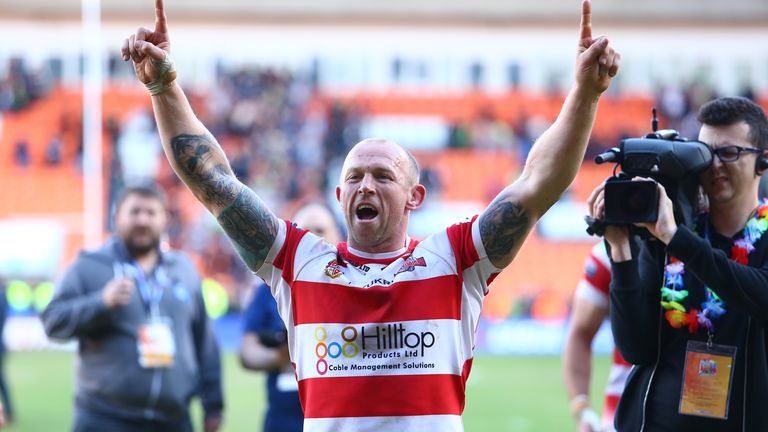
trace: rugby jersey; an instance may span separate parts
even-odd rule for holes
[[[304,431],[360,432],[365,431],[388,432],[463,431],[461,416],[464,406],[466,381],[472,365],[475,332],[488,284],[500,270],[489,262],[481,241],[476,217],[470,221],[452,226],[419,242],[413,240],[398,254],[354,254],[344,243],[334,246],[286,221],[280,225],[278,234],[265,262],[256,274],[268,282],[288,331],[289,351],[296,372],[305,419]]]
[[[611,279],[611,270],[610,261],[604,243],[599,241],[592,249],[585,263],[585,271],[582,279],[577,287],[576,296],[606,308],[609,308],[609,290]],[[617,406],[631,368],[630,364],[624,360],[618,350],[614,347],[612,362],[605,391],[604,405],[602,419],[604,430],[609,431],[614,431],[613,421]]]

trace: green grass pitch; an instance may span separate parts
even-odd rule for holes
[[[475,360],[468,384],[464,421],[466,432],[543,431],[563,431],[574,430],[574,425],[568,413],[568,402],[562,382],[561,361],[560,357],[497,357],[480,355]],[[10,384],[16,407],[16,423],[6,430],[13,432],[49,432],[71,430],[75,354],[62,352],[12,352],[7,355],[5,367],[6,378]],[[225,357],[225,394],[227,407],[222,432],[260,431],[264,401],[263,374],[247,372],[240,367],[235,355],[229,352]],[[597,357],[593,377],[593,406],[601,407],[602,390],[606,381],[610,357]],[[199,431],[200,409],[195,405],[193,415]]]

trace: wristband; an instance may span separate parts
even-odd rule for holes
[[[590,402],[588,394],[580,394],[575,396],[571,399],[570,406],[570,410],[571,414],[575,419],[579,420],[581,415],[582,411],[590,407]]]
[[[582,409],[581,413],[578,418],[578,420],[580,423],[589,425],[592,431],[596,432],[603,431],[600,419],[596,412],[589,407],[585,407],[587,408]]]
[[[145,84],[146,87],[151,95],[154,96],[167,91],[176,78],[176,73],[174,63],[167,52],[163,60],[158,60],[151,58],[150,60],[158,70],[158,76],[152,81]]]

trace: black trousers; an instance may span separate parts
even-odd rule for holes
[[[189,415],[185,415],[180,420],[172,422],[152,420],[129,420],[111,417],[85,410],[81,408],[76,408],[73,428],[73,432],[193,432],[191,421]]]

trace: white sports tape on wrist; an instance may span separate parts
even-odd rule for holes
[[[174,63],[167,52],[163,60],[151,59],[152,63],[157,67],[159,74],[156,79],[146,84],[145,85],[149,92],[152,96],[157,95],[169,89],[176,78],[176,73]]]
[[[592,430],[597,432],[602,430],[601,422],[599,417],[595,411],[588,407],[581,411],[579,417],[579,421],[582,423],[588,424]]]

